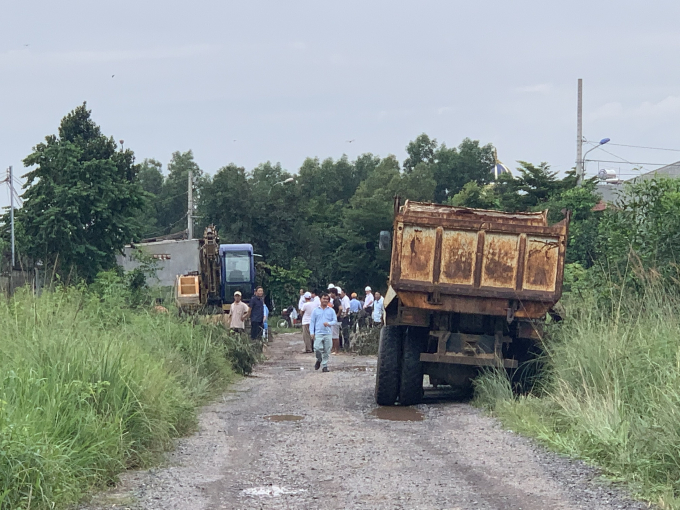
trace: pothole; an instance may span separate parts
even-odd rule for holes
[[[333,369],[335,371],[346,371],[350,372],[359,371],[368,371],[372,369],[372,367],[364,365],[356,365],[354,366],[334,366]]]
[[[424,421],[424,414],[412,407],[404,406],[386,406],[384,407],[379,407],[370,412],[371,416],[382,420],[397,421]]]
[[[278,497],[284,495],[293,495],[303,493],[308,491],[305,489],[295,489],[271,485],[271,486],[249,488],[242,491],[245,495],[249,496],[260,497]]]
[[[264,419],[273,422],[277,422],[298,421],[305,419],[303,416],[295,415],[270,415],[264,417]]]

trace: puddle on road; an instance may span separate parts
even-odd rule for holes
[[[372,369],[374,367],[364,365],[348,366],[344,366],[340,365],[332,368],[335,371],[368,371]]]
[[[270,415],[264,417],[264,419],[273,422],[277,422],[298,421],[305,419],[303,416],[295,415]]]
[[[424,421],[424,415],[419,411],[413,407],[401,406],[386,406],[377,408],[371,411],[370,415],[381,420],[398,421]]]

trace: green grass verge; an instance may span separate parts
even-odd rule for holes
[[[668,292],[649,289],[646,294],[605,306],[587,298],[567,300],[567,319],[552,327],[545,341],[545,371],[529,396],[514,396],[505,373],[489,372],[476,380],[476,403],[490,410],[507,426],[519,432],[536,437],[551,448],[601,467],[611,478],[628,483],[636,495],[669,509],[680,509],[680,315],[680,298]]]
[[[129,295],[116,277],[109,274],[109,279],[90,288],[66,289],[43,293],[38,299],[28,292],[20,292],[10,301],[0,300],[0,497],[0,509],[39,508],[62,508],[78,500],[89,491],[113,481],[122,470],[146,465],[155,460],[158,453],[171,447],[173,439],[195,429],[197,407],[221,392],[238,372],[247,373],[259,356],[247,339],[231,335],[223,327],[178,319],[176,315],[128,307]]]

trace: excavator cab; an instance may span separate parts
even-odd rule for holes
[[[255,281],[255,270],[253,248],[251,244],[221,244],[219,251],[222,264],[222,273],[221,297],[223,305],[223,309],[228,310],[231,303],[233,303],[233,295],[237,290],[241,292],[243,301],[248,302],[254,293]]]

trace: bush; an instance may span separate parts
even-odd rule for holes
[[[518,431],[534,435],[558,450],[599,465],[612,477],[628,481],[640,495],[667,508],[680,508],[680,334],[680,319],[677,314],[680,303],[680,296],[663,285],[648,284],[642,296],[619,291],[618,298],[604,305],[595,295],[567,298],[565,321],[552,326],[545,345],[547,369],[542,385],[527,397],[513,397],[499,375],[491,373],[476,381],[477,400]]]
[[[173,314],[153,312],[146,308],[132,309],[126,303],[131,294],[123,279],[107,272],[90,288],[62,288],[35,298],[29,291],[19,291],[10,302],[0,301],[0,329],[4,332],[0,344],[0,502],[0,509],[62,507],[79,499],[84,492],[112,481],[122,469],[147,465],[157,453],[171,446],[174,438],[195,428],[197,407],[220,392],[235,377],[234,372],[248,373],[258,356],[255,351],[221,327],[183,321]]]
[[[376,327],[360,329],[358,333],[351,333],[351,350],[361,355],[377,355],[378,351],[380,334],[381,327]]]

